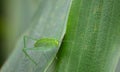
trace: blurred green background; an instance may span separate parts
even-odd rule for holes
[[[42,0],[33,0],[35,1],[31,0],[0,0],[0,67],[1,67],[10,55],[15,47],[15,45],[18,39],[21,35],[22,34],[28,29],[31,24],[32,23],[29,23],[35,11],[38,6],[37,5],[38,2]]]
[[[4,29],[6,25],[4,22],[5,22],[5,13],[4,6],[5,8],[4,4],[4,0],[0,0],[0,68],[1,66],[2,65],[6,58],[4,55],[5,54],[4,51],[5,46],[6,48],[5,43],[5,38],[6,40],[5,36],[5,32]]]

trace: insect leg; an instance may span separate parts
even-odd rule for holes
[[[26,50],[32,49],[31,48],[27,48],[26,44],[27,46],[27,41],[28,39],[37,40],[33,38],[28,36],[24,36],[24,46],[23,51],[28,58],[35,64],[38,64],[27,54]]]
[[[36,50],[33,48],[23,48],[23,51],[28,58],[36,65],[38,64],[34,61],[34,59],[30,57],[30,56],[27,52],[27,50]]]

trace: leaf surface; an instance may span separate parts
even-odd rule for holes
[[[66,23],[69,10],[71,0],[39,0],[37,1],[39,2],[35,1],[35,6],[34,4],[35,9],[33,13],[34,13],[33,19],[32,19],[31,23],[32,26],[29,28],[27,30],[19,39],[16,45],[16,47],[12,54],[9,58],[4,65],[1,70],[1,72],[43,72],[48,67],[42,65],[49,65],[50,61],[54,58],[58,50],[62,40],[65,33],[66,27]],[[38,65],[36,66],[29,58],[25,56],[24,52],[21,50],[24,48],[24,36],[27,36],[32,38],[38,40],[42,38],[53,38],[59,41],[59,46],[56,48],[48,48],[44,50],[39,49],[39,50],[34,51],[32,50],[26,52],[31,56],[32,54],[32,58],[38,61]],[[27,43],[25,43],[28,47],[29,48],[31,48],[34,43],[33,41],[27,41]],[[47,59],[45,56],[45,55],[49,57]],[[47,47],[42,47],[45,48]]]
[[[120,0],[73,0],[72,3],[70,12],[68,20],[67,29],[65,36],[58,54],[58,58],[56,62],[56,67],[54,71],[55,72],[115,72],[115,68],[119,58],[120,49],[119,45],[120,41],[120,8],[117,7],[120,7]]]

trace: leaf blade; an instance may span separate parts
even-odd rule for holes
[[[22,51],[22,48],[24,48],[23,41],[23,36],[28,36],[32,37],[36,39],[45,38],[54,38],[60,41],[60,44],[65,33],[66,23],[68,13],[70,2],[70,0],[63,0],[65,1],[57,0],[41,0],[44,2],[40,2],[39,6],[40,4],[41,6],[37,8],[38,10],[36,11],[34,16],[33,19],[31,28],[28,29],[20,38],[16,46],[16,49],[15,49],[10,57],[3,67],[2,66],[1,72],[20,72],[18,71],[27,72],[39,72],[39,66],[37,66],[37,67],[33,64],[27,59]],[[27,45],[29,46],[32,44],[28,42]],[[57,51],[59,49],[58,47]],[[46,4],[41,4],[44,3]]]
[[[118,35],[120,36],[119,30],[120,31],[119,13],[120,9],[116,8],[119,6],[118,2],[120,1],[118,0],[89,0],[91,1],[85,0],[73,0],[68,20],[67,31],[64,39],[60,50],[58,54],[58,57],[56,71],[54,72],[113,72],[115,69],[115,67],[119,57],[119,48],[117,47],[120,40],[118,36]],[[114,60],[113,58],[114,56]],[[111,59],[113,60],[110,60]]]

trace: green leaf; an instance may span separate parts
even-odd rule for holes
[[[56,62],[56,67],[54,72],[115,72],[115,68],[119,58],[120,53],[119,55],[120,50],[119,46],[120,40],[120,4],[120,0],[73,0],[72,3],[68,21],[67,30],[62,44],[58,54],[58,59]]]
[[[66,28],[66,23],[67,17],[69,10],[70,4],[70,0],[62,0],[64,1],[58,0],[49,0],[45,1],[45,0],[40,2],[38,9],[35,13],[32,24],[34,25],[22,36],[28,36],[29,36],[34,38],[38,40],[38,39],[43,38],[53,38],[61,42],[59,43],[60,49],[60,50],[51,50],[54,49],[59,49],[59,48],[56,48],[44,47],[38,50],[34,51],[33,50],[27,51],[28,55],[32,57],[36,62],[40,62],[37,67],[28,57],[26,57],[22,51],[23,43],[22,37],[20,39],[16,47],[16,49],[3,67],[1,71],[4,72],[56,72],[114,72],[117,63],[120,55],[119,51],[120,51],[119,45],[120,41],[120,8],[119,10],[120,5],[120,3],[119,5],[120,0],[72,0],[72,3],[69,16],[68,15],[67,27],[67,31]],[[31,47],[32,44],[34,44],[33,42],[29,41],[28,40],[27,46]],[[45,55],[49,56],[49,60],[48,61],[46,57],[45,59]],[[57,57],[56,57],[53,62],[53,57],[54,59],[57,52],[58,51]],[[45,54],[42,52],[47,51]],[[46,49],[44,51],[44,48],[48,48]],[[39,48],[35,48],[33,49],[37,49]],[[49,49],[49,51],[46,50]],[[63,38],[64,35],[64,40]],[[40,57],[38,56],[41,55]],[[44,61],[47,60],[46,62]]]
[[[32,25],[29,29],[28,27],[27,30],[19,39],[16,45],[16,47],[12,54],[4,65],[1,70],[1,72],[40,72],[44,71],[49,67],[50,61],[52,61],[56,54],[58,50],[62,40],[65,33],[66,27],[66,23],[69,10],[71,0],[62,0],[64,1],[58,0],[41,0],[37,2],[36,1],[32,1],[35,3],[35,9],[33,13],[35,13],[31,22],[29,22],[33,24]],[[22,50],[24,47],[24,36],[28,36],[38,40],[42,38],[53,38],[59,41],[59,46],[56,48],[48,48],[44,50],[42,49],[47,47],[46,46],[41,49],[35,51],[31,50],[29,50],[27,51],[28,55],[32,57],[34,59],[38,61],[37,67],[27,56],[26,56]],[[31,48],[34,43],[34,41],[27,41],[26,46],[27,44],[28,48]],[[49,58],[45,58],[45,54],[47,57]],[[44,51],[44,55],[43,53]]]

